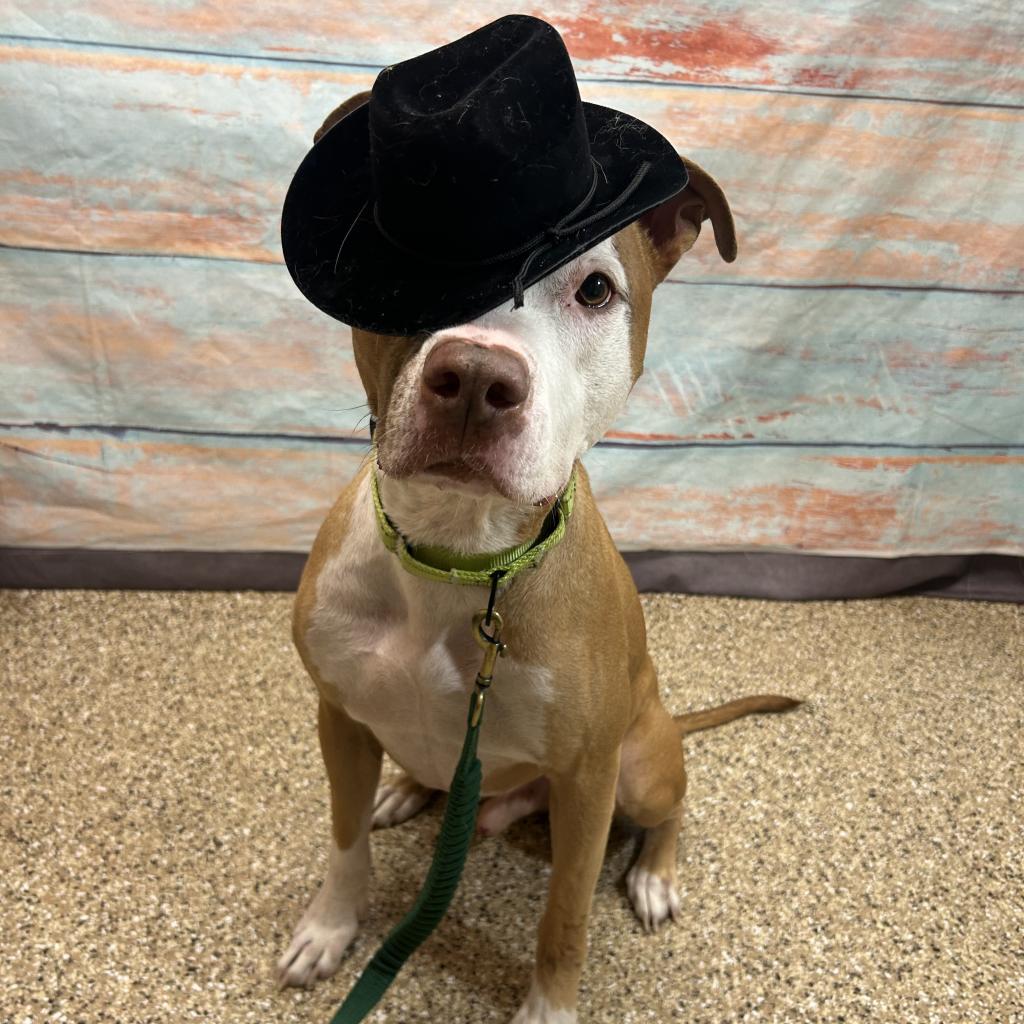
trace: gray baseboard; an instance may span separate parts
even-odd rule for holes
[[[625,557],[640,590],[790,600],[868,598],[912,593],[949,598],[1015,602],[1024,602],[1024,557],[986,554],[873,558],[761,552],[645,552],[628,552]],[[7,548],[0,548],[0,588],[53,589],[238,590],[295,591],[306,555],[284,552],[135,551],[64,548]]]
[[[950,598],[1013,602],[1024,602],[1024,558],[1018,556],[981,554],[879,558],[760,552],[638,552],[625,555],[639,590],[791,600],[817,600],[867,598],[913,593]]]

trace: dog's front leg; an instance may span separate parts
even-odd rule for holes
[[[308,986],[335,973],[345,951],[353,940],[367,908],[370,866],[369,836],[375,793],[380,773],[382,753],[379,743],[367,729],[321,697],[318,714],[318,732],[330,786],[332,826],[332,840],[325,880],[297,926],[291,944],[278,963],[280,985]]]
[[[547,905],[539,930],[535,971],[529,995],[511,1024],[573,1024],[577,1018],[576,1009],[579,982],[587,950],[587,925],[594,890],[602,863],[614,809],[619,762],[619,749],[599,759],[589,756],[581,759],[569,773],[550,777],[550,813],[553,865]]]

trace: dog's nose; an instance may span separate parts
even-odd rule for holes
[[[529,393],[529,376],[526,361],[512,350],[502,346],[480,346],[453,337],[442,342],[431,351],[424,363],[421,379],[421,394],[431,413],[462,425],[481,425],[491,421],[507,419],[524,405]]]

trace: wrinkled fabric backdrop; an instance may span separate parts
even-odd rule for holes
[[[519,7],[553,22],[567,41],[585,99],[634,113],[655,126],[722,183],[737,220],[740,256],[732,266],[718,260],[709,226],[656,295],[647,367],[623,415],[586,461],[614,538],[624,550],[805,552],[883,556],[969,552],[1024,553],[1024,205],[1024,82],[1021,4],[964,2],[670,3],[577,1],[559,8]],[[342,99],[370,86],[379,68],[447,42],[511,10],[504,3],[245,3],[8,0],[0,17],[0,206],[0,500],[0,546],[104,549],[306,552],[329,505],[366,453],[366,412],[346,329],[307,304],[280,260],[279,214],[286,187],[323,117]]]

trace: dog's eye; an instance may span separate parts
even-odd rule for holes
[[[575,295],[576,300],[583,305],[592,308],[599,308],[608,304],[614,291],[612,284],[608,277],[601,273],[596,272],[590,274],[584,281]]]

